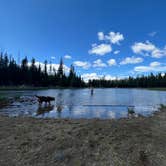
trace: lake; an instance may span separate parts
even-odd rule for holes
[[[166,91],[159,91],[143,89],[126,89],[110,88],[106,89],[103,88],[99,89],[94,89],[93,95],[91,95],[90,89],[60,89],[38,90],[34,91],[30,90],[22,91],[0,91],[0,95],[11,97],[21,96],[21,101],[16,101],[0,110],[0,113],[11,116],[31,116],[39,118],[87,118],[116,119],[128,116],[128,109],[134,109],[135,113],[146,116],[153,114],[153,112],[157,111],[160,104],[166,104]],[[55,97],[55,101],[52,102],[50,106],[44,104],[40,107],[34,96],[35,95],[51,96]]]

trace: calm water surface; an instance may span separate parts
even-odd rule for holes
[[[126,117],[128,116],[128,108],[133,108],[137,114],[141,114],[145,116],[151,115],[155,111],[157,110],[160,104],[166,104],[166,91],[155,91],[140,89],[108,89],[94,89],[94,93],[92,96],[89,89],[54,89],[34,91],[0,91],[0,94],[6,96],[11,97],[20,96],[23,101],[17,101],[6,107],[0,110],[0,114],[6,114],[10,116],[30,116],[43,118],[47,117],[54,118],[97,118],[108,119]],[[34,96],[35,95],[54,96],[56,100],[52,102],[50,106],[43,105],[39,106]]]

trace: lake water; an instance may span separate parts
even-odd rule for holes
[[[94,93],[95,94],[91,95],[90,89],[55,89],[32,91],[0,91],[0,94],[6,96],[11,97],[20,96],[23,101],[18,101],[14,102],[10,105],[0,110],[0,114],[5,114],[11,116],[30,116],[42,118],[50,117],[51,118],[94,118],[109,119],[127,117],[129,108],[134,110],[136,114],[140,114],[146,116],[150,115],[157,110],[160,104],[166,104],[166,91],[156,91],[141,89],[122,89],[110,88],[108,89],[94,89]],[[56,100],[52,102],[50,106],[44,104],[40,107],[33,95],[54,96]]]

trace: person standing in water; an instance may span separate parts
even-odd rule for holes
[[[93,87],[91,87],[91,95],[93,95],[94,91]]]

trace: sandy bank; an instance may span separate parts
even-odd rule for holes
[[[0,166],[47,166],[58,165],[77,166],[82,165],[91,166],[95,165],[103,166],[108,165],[119,166],[123,165],[140,166],[144,165],[164,166],[166,165],[166,110],[162,110],[154,115],[153,117],[146,118],[142,117],[131,119],[109,120],[99,120],[95,119],[91,120],[69,120],[65,119],[61,120],[51,119],[17,118],[12,118],[0,116]]]

